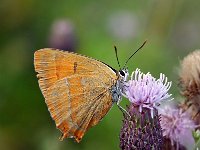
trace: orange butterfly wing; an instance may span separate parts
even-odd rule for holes
[[[60,129],[63,134],[61,139],[71,137],[75,138],[78,143],[81,140],[85,132],[91,127],[97,124],[106,114],[110,109],[112,105],[112,98],[110,90],[112,85],[117,81],[117,77],[114,71],[110,68],[104,64],[99,61],[83,56],[69,52],[65,51],[54,50],[46,48],[36,51],[34,57],[34,61],[35,69],[38,74],[37,76],[39,79],[39,85],[43,94],[51,116],[55,122],[58,129]]]

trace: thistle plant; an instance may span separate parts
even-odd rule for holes
[[[165,149],[183,150],[189,148],[191,149],[194,146],[195,142],[192,133],[196,127],[196,126],[187,111],[182,110],[184,109],[178,108],[173,108],[172,106],[168,105],[161,109],[160,110],[161,117],[160,120],[161,126],[163,131],[163,135],[165,138],[164,143],[165,141]],[[169,139],[170,143],[168,144],[167,144]]]
[[[186,56],[181,63],[180,72],[179,74],[180,80],[179,79],[181,89],[181,93],[185,98],[185,100],[181,107],[188,112],[192,117],[196,124],[200,124],[200,82],[200,50],[195,50],[195,51]]]
[[[162,149],[163,145],[163,135],[162,130],[160,124],[160,117],[158,114],[158,108],[161,102],[170,99],[171,94],[168,94],[168,90],[169,90],[171,86],[171,82],[168,82],[164,74],[160,74],[160,78],[158,79],[154,78],[150,73],[144,74],[138,68],[131,74],[131,80],[129,80],[125,86],[124,93],[131,103],[127,108],[127,112],[129,113],[131,117],[124,115],[123,125],[122,126],[120,136],[120,148],[123,150],[144,150],[152,149],[157,150]]]

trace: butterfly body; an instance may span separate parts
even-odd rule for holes
[[[78,142],[80,141],[85,133],[89,128],[98,124],[101,119],[105,116],[112,106],[114,102],[118,103],[121,99],[123,83],[125,79],[121,76],[119,72],[107,65],[97,60],[84,56],[74,53],[47,48],[39,50],[34,53],[34,59],[35,71],[39,74],[37,74],[39,85],[52,118],[55,122],[57,127],[62,133],[61,139],[72,137]]]

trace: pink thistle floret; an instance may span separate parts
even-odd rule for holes
[[[190,149],[192,145],[193,146],[195,142],[192,135],[192,131],[194,131],[197,126],[198,125],[195,125],[190,116],[187,112],[183,112],[183,109],[173,108],[169,106],[164,107],[166,108],[160,109],[161,118],[160,119],[161,127],[163,131],[163,136],[171,140],[171,144],[173,145],[176,144],[178,150],[179,145],[182,145],[188,147],[189,145]]]
[[[142,112],[142,108],[149,108],[151,111],[151,115],[153,118],[153,108],[155,108],[159,105],[161,101],[166,100],[170,98],[171,94],[168,94],[168,90],[170,89],[172,83],[167,81],[167,77],[163,74],[161,72],[159,80],[155,78],[149,73],[145,74],[143,73],[138,69],[136,69],[132,74],[131,76],[131,80],[130,80],[126,83],[124,93],[126,98],[127,97],[128,98],[130,102],[137,106],[139,106],[139,111]]]

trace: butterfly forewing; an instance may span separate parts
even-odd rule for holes
[[[105,115],[109,110],[112,105],[112,98],[110,90],[112,85],[116,82],[117,77],[114,71],[110,68],[104,64],[96,60],[87,57],[72,53],[49,49],[43,49],[35,52],[34,62],[36,73],[38,71],[39,85],[43,94],[50,113],[57,126],[63,134],[62,139],[66,137],[74,137],[78,143],[79,142],[88,128],[97,124]]]

